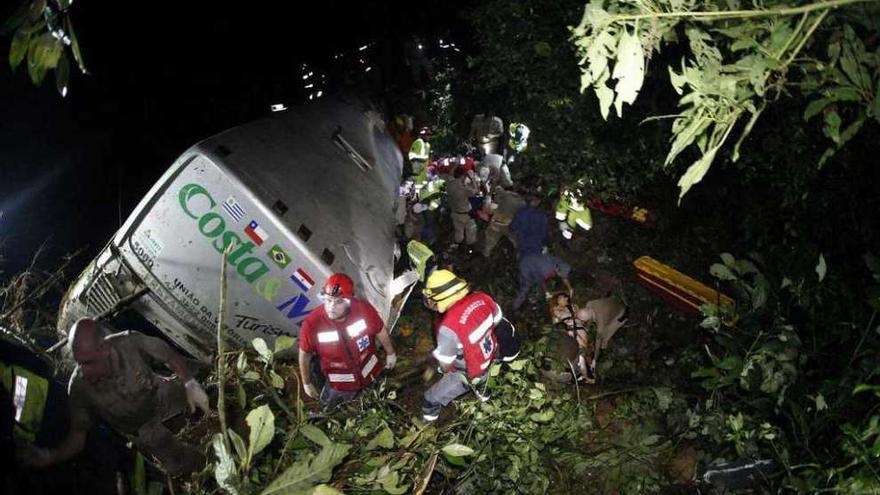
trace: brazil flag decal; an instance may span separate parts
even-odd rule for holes
[[[289,256],[281,247],[276,244],[270,250],[268,254],[270,258],[276,265],[283,269],[289,264],[290,260]]]

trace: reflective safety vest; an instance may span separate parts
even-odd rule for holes
[[[592,220],[589,208],[585,207],[575,195],[569,191],[565,191],[561,196],[559,201],[556,206],[555,217],[559,222],[564,222],[572,229],[578,227],[586,231],[592,228]]]
[[[13,403],[15,418],[14,435],[19,438],[33,442],[41,428],[49,387],[49,383],[47,379],[24,368],[16,365],[9,365],[0,361],[0,380],[5,388],[9,391],[13,398]]]
[[[407,245],[407,253],[413,265],[416,269],[418,273],[420,281],[424,282],[426,275],[425,271],[429,259],[435,255],[432,250],[425,244],[417,240],[411,240]]]
[[[524,152],[527,147],[528,138],[530,133],[529,129],[526,125],[519,123],[511,123],[509,126],[509,143],[508,141],[509,148],[518,153]]]
[[[411,145],[408,155],[411,162],[425,162],[429,159],[431,148],[430,143],[421,138],[417,138]]]
[[[489,295],[481,292],[474,292],[467,295],[447,310],[440,324],[454,331],[460,342],[468,376],[474,378],[484,374],[495,357],[498,349],[498,342],[494,330],[495,326],[501,321],[502,313],[500,308]]]
[[[322,318],[315,322],[315,332],[314,336],[320,360],[321,370],[332,388],[341,391],[353,391],[362,389],[372,383],[384,368],[384,363],[379,361],[373,340],[368,331],[367,319],[365,319],[365,307],[370,303],[352,298],[350,313],[346,319],[339,322],[332,320],[324,313]]]
[[[440,206],[442,196],[445,190],[445,180],[436,178],[422,183],[418,190],[419,202],[424,203],[430,211],[436,210]]]

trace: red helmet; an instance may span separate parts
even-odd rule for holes
[[[337,273],[330,276],[327,280],[322,290],[322,294],[330,296],[345,298],[351,298],[354,294],[354,284],[351,278],[347,274],[341,273]]]

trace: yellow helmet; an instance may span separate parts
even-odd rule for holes
[[[460,300],[469,293],[469,287],[466,281],[457,277],[452,271],[440,269],[431,273],[426,280],[422,293],[425,298],[425,302],[428,307],[439,312],[443,313],[452,305]]]

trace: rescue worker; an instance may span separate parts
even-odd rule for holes
[[[513,183],[508,165],[503,161],[503,157],[499,154],[490,153],[484,156],[479,165],[478,175],[481,181],[486,185],[487,189],[500,185],[506,187],[511,187]]]
[[[477,229],[476,223],[471,214],[471,197],[479,194],[479,187],[471,171],[467,172],[460,167],[454,170],[454,178],[447,187],[447,194],[454,232],[454,243],[450,246],[450,250],[455,250],[463,241],[469,249],[476,243]]]
[[[570,264],[548,253],[538,253],[524,256],[519,260],[519,287],[512,303],[511,312],[515,314],[526,300],[530,292],[535,288],[539,288],[548,300],[550,296],[547,292],[547,281],[555,277],[560,278],[570,299],[573,295],[573,289],[568,278],[571,270]]]
[[[425,392],[422,405],[423,419],[431,422],[438,418],[441,410],[453,400],[473,389],[480,399],[485,401],[489,398],[485,390],[490,365],[496,358],[509,363],[519,355],[519,347],[513,326],[503,317],[501,309],[489,295],[482,292],[471,292],[468,283],[449,270],[441,269],[433,272],[428,278],[422,292],[425,303],[431,310],[442,314],[441,321],[434,331],[437,344],[431,355],[438,363],[443,376]],[[484,388],[483,392],[478,391],[480,387]]]
[[[430,132],[429,128],[423,127],[420,132],[418,137],[411,145],[408,155],[412,168],[412,175],[415,176],[414,182],[417,191],[421,189],[427,179],[427,168],[431,153],[431,146],[428,141]]]
[[[477,114],[472,121],[469,139],[483,154],[500,153],[501,138],[504,133],[503,121],[490,113],[486,114]]]
[[[555,217],[559,224],[560,231],[566,240],[572,239],[575,230],[579,228],[586,232],[592,228],[592,220],[590,210],[583,204],[575,191],[568,187],[563,187],[560,193],[560,198],[556,206]]]
[[[417,271],[419,282],[424,282],[427,276],[431,274],[436,266],[436,259],[432,250],[425,244],[417,240],[411,240],[406,247],[407,253],[410,259],[412,267]]]
[[[428,173],[425,180],[422,184],[418,191],[418,202],[424,204],[428,211],[432,212],[436,210],[440,207],[442,198],[446,188],[446,181],[435,174]]]
[[[552,297],[550,309],[551,319],[557,330],[553,336],[557,353],[575,373],[575,380],[584,380],[588,383],[595,383],[593,371],[596,363],[593,357],[593,347],[589,337],[587,326],[584,321],[578,318],[579,308],[572,301],[567,293],[561,292]],[[592,363],[592,366],[588,367],[587,362]]]
[[[304,392],[310,397],[318,400],[322,408],[330,408],[353,399],[360,391],[375,381],[383,369],[393,369],[398,360],[388,332],[381,317],[369,302],[354,297],[354,285],[352,279],[344,273],[335,273],[328,278],[321,292],[323,305],[314,309],[303,321],[300,331],[299,360],[299,369]],[[384,364],[379,361],[373,337],[377,337],[385,351],[386,356]],[[320,372],[313,368],[312,358],[317,353],[320,363]]]
[[[528,255],[541,253],[547,241],[548,235],[548,222],[547,217],[540,207],[543,198],[539,191],[531,190],[527,196],[527,205],[519,209],[513,217],[509,229],[515,236],[518,255],[520,259]]]
[[[185,364],[183,358],[162,340],[131,331],[110,334],[106,327],[92,319],[82,318],[74,324],[68,337],[73,357],[77,364],[69,383],[71,416],[69,433],[57,447],[49,449],[29,447],[21,455],[24,462],[36,467],[44,467],[70,459],[83,449],[88,431],[99,418],[131,439],[143,453],[154,456],[169,475],[176,476],[190,473],[204,467],[205,459],[199,450],[178,440],[163,422],[184,412],[188,405],[190,414],[198,407],[206,414],[210,412],[208,397]],[[171,379],[154,374],[150,365],[151,360],[161,361],[177,375]]]
[[[514,191],[501,187],[497,187],[494,192],[490,207],[492,214],[490,221],[485,231],[484,243],[482,247],[481,253],[484,257],[488,258],[495,247],[502,237],[507,237],[514,246],[516,246],[516,240],[514,236],[510,231],[509,227],[516,212],[525,206],[525,202],[521,196]]]
[[[521,123],[511,123],[508,128],[509,138],[508,145],[513,154],[511,158],[516,155],[522,154],[527,148],[530,131],[526,125]]]

